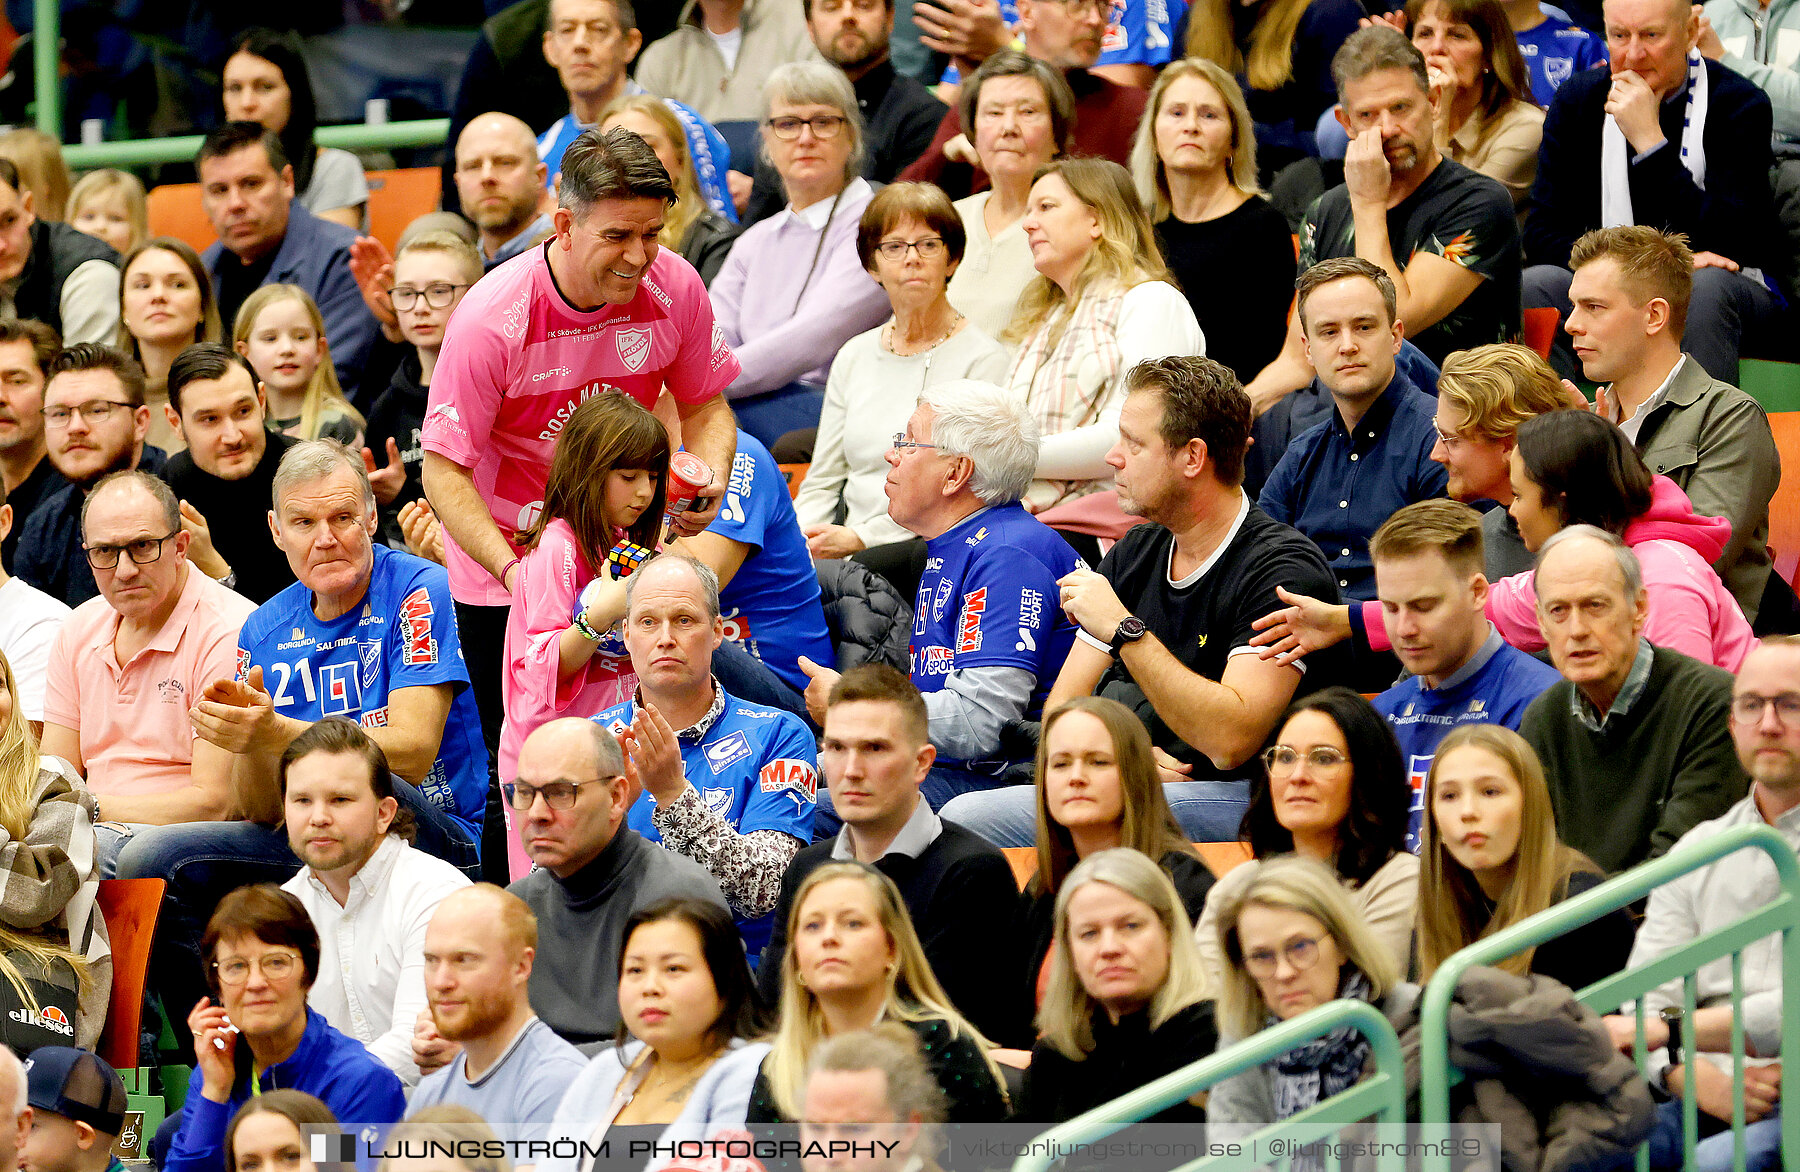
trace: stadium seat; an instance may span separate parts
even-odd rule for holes
[[[796,497],[810,467],[810,462],[801,464],[783,464],[779,466],[787,482],[790,492],[790,499]]]
[[[199,183],[158,185],[147,192],[147,219],[150,236],[172,236],[189,244],[200,252],[216,241],[216,236],[202,208]]]
[[[1541,357],[1547,360],[1551,351],[1560,321],[1560,316],[1554,308],[1524,308],[1522,322],[1522,342]]]
[[[421,215],[438,210],[441,194],[441,175],[438,167],[367,171],[366,176],[369,188],[368,221],[370,233],[392,251],[397,247],[398,239],[408,224]]]
[[[95,1051],[116,1069],[125,1072],[139,1066],[140,1033],[147,972],[154,933],[163,899],[165,884],[162,879],[109,879],[98,883],[97,905],[106,924],[113,960],[113,976],[106,1023]]]
[[[1770,503],[1769,518],[1769,546],[1774,554],[1773,569],[1792,585],[1796,580],[1796,572],[1800,567],[1800,411],[1771,412],[1769,420],[1780,458],[1782,470],[1781,480]]]
[[[1252,857],[1248,844],[1240,842],[1209,842],[1192,844],[1215,877],[1221,877],[1240,864],[1251,861]],[[1036,846],[1001,848],[1022,891],[1037,866]]]

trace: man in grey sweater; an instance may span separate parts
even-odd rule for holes
[[[617,741],[605,727],[584,718],[562,718],[539,727],[521,746],[515,780],[502,787],[534,871],[508,888],[529,906],[538,919],[540,945],[528,986],[530,1002],[540,1018],[573,1045],[609,1040],[619,1023],[616,975],[624,925],[634,911],[668,897],[690,897],[727,907],[717,883],[702,865],[648,842],[622,823],[637,790]]]

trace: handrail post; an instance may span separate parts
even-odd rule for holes
[[[60,38],[60,0],[34,0],[34,23],[33,38],[35,119],[38,129],[61,141]]]

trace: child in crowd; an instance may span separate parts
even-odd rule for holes
[[[512,778],[520,745],[539,725],[562,715],[588,716],[618,704],[632,696],[636,680],[623,641],[611,630],[626,615],[624,576],[608,564],[608,553],[625,541],[654,550],[663,523],[665,477],[671,452],[667,433],[656,417],[629,396],[609,392],[581,403],[570,416],[557,442],[539,516],[519,537],[520,558],[504,643],[503,697],[505,718],[499,749],[501,777]],[[516,876],[529,869],[515,835],[507,836]]]
[[[271,426],[284,433],[306,439],[333,438],[354,448],[361,446],[365,420],[344,396],[331,360],[322,317],[311,296],[294,284],[274,284],[258,288],[243,302],[234,327],[234,348],[248,359],[266,389]]]
[[[1607,878],[1589,858],[1558,840],[1549,790],[1537,754],[1519,734],[1499,725],[1464,725],[1452,731],[1439,746],[1430,770],[1421,865],[1416,957],[1419,979],[1427,980],[1450,955],[1567,899],[1593,889]],[[1579,930],[1510,957],[1495,966],[1514,973],[1547,975],[1578,991],[1625,968],[1636,932],[1630,915],[1621,908]]]
[[[75,185],[68,199],[68,222],[75,228],[110,244],[122,257],[128,255],[148,238],[146,194],[141,182],[128,172],[108,168],[86,173]]]
[[[415,352],[402,360],[386,390],[375,400],[368,417],[364,456],[380,509],[383,537],[396,548],[406,548],[397,515],[406,504],[423,498],[421,472],[423,451],[420,439],[430,385],[449,319],[469,288],[482,276],[482,261],[472,244],[448,230],[424,230],[403,243],[394,261],[394,282],[390,295],[404,340]]]

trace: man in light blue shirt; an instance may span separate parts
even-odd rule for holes
[[[538,945],[537,919],[523,899],[491,884],[480,884],[446,896],[432,917],[424,940],[424,975],[428,1005],[415,1026],[413,1058],[426,1073],[409,1099],[409,1112],[444,1102],[470,1107],[489,1121],[504,1139],[541,1139],[565,1091],[587,1060],[535,1015],[529,1002],[528,985]]]

